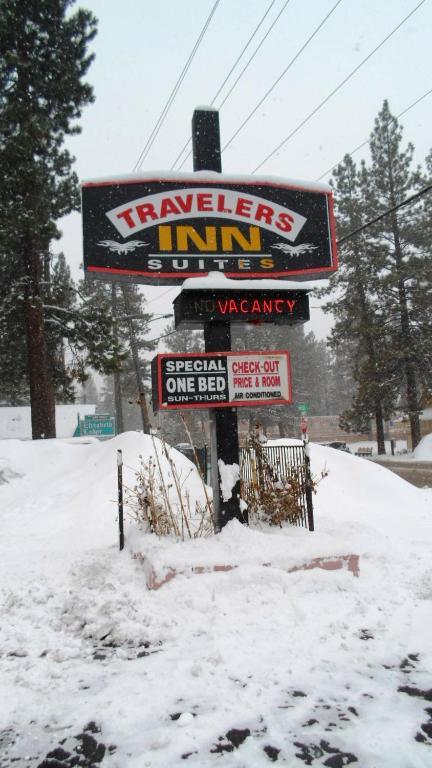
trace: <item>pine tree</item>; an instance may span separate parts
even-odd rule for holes
[[[158,420],[162,434],[167,442],[172,445],[176,443],[189,442],[180,414],[185,420],[195,446],[200,446],[206,442],[206,432],[209,428],[208,410],[198,409],[192,411],[170,412],[159,412]],[[168,351],[176,353],[191,353],[204,351],[204,335],[202,330],[193,330],[186,328],[175,329],[174,322],[170,322],[165,328],[163,341]]]
[[[343,412],[341,418],[341,428],[350,431],[369,432],[371,418],[376,422],[378,453],[385,453],[384,430],[384,420],[388,418],[394,406],[397,394],[397,375],[388,353],[388,332],[384,322],[384,315],[379,299],[379,276],[383,263],[382,251],[373,243],[371,233],[366,231],[346,240],[341,249],[339,269],[321,295],[332,295],[332,300],[324,307],[325,311],[332,312],[336,319],[329,340],[330,347],[335,353],[343,348],[348,355],[352,375],[356,383],[357,390],[350,407]],[[333,185],[335,189],[338,232],[340,238],[354,231],[371,217],[376,205],[371,186],[370,174],[363,162],[359,171],[351,157],[347,155],[333,174]]]
[[[376,241],[384,258],[380,282],[381,295],[385,306],[385,318],[391,337],[391,353],[394,363],[399,367],[403,384],[404,398],[403,406],[409,417],[413,449],[420,441],[420,424],[419,420],[421,388],[420,384],[424,362],[423,345],[425,338],[418,331],[414,296],[419,287],[419,247],[421,243],[420,233],[423,222],[422,207],[421,203],[392,212],[383,219]],[[410,144],[402,149],[402,129],[397,120],[391,113],[386,100],[375,122],[370,142],[372,183],[374,196],[377,201],[377,212],[391,209],[419,188],[421,181],[419,170],[412,167],[414,147]]]
[[[114,335],[122,352],[120,358],[116,358],[116,364],[111,371],[120,373],[121,386],[119,396],[120,402],[116,402],[113,380],[109,377],[105,382],[101,399],[103,408],[110,412],[116,412],[119,432],[125,428],[123,421],[128,422],[128,428],[138,428],[139,423],[147,434],[150,430],[150,418],[148,410],[151,388],[150,364],[144,353],[154,350],[156,344],[148,340],[149,324],[153,316],[145,310],[145,295],[137,285],[116,286],[115,312],[113,314],[113,286],[97,280],[87,279],[80,284],[81,295],[90,306],[99,308],[101,315],[110,321],[114,329]],[[121,408],[121,420],[118,416]],[[136,418],[139,412],[142,418]]]
[[[0,0],[0,175],[2,179],[2,199],[0,203],[0,254],[11,254],[10,269],[13,273],[14,290],[22,295],[26,333],[27,363],[32,411],[32,438],[55,437],[55,399],[43,305],[43,272],[51,241],[59,235],[56,223],[58,219],[79,207],[77,178],[72,170],[73,158],[63,146],[65,137],[80,132],[76,122],[81,115],[82,108],[93,99],[91,87],[82,81],[93,58],[87,52],[87,46],[96,34],[96,23],[92,14],[81,9],[72,14],[68,13],[73,0]]]

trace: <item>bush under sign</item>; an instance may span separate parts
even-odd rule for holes
[[[222,352],[183,354],[160,354],[153,359],[152,364],[154,410],[230,407],[287,404],[292,402],[290,359],[288,351],[244,351],[240,352]]]

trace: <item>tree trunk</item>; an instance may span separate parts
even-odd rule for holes
[[[406,385],[407,409],[411,432],[412,450],[417,446],[421,438],[418,395],[415,366],[411,353],[412,343],[407,296],[404,282],[401,276],[398,281],[398,290],[400,321],[401,341],[403,349],[403,362]],[[392,221],[395,249],[395,258],[398,271],[401,272],[403,259],[399,230],[396,214],[392,214]]]
[[[285,424],[281,421],[279,421],[278,424],[278,429],[280,438],[285,438],[286,436]]]
[[[133,324],[127,286],[122,286],[122,292],[123,296],[128,328],[130,345],[138,392],[138,402],[140,406],[143,429],[144,434],[150,434],[151,430],[151,424],[146,400],[141,372],[141,362],[139,358],[139,354]]]
[[[418,396],[415,365],[412,354],[412,342],[407,295],[403,278],[403,255],[399,225],[396,212],[392,212],[391,217],[391,225],[394,239],[395,259],[398,278],[398,290],[401,339],[403,350],[403,362],[406,385],[407,407],[411,430],[412,450],[416,447],[420,441],[421,435],[420,428]],[[393,207],[397,204],[391,163],[389,159],[390,202]],[[388,155],[390,159],[390,149]]]
[[[27,242],[25,249],[26,280],[25,303],[26,335],[31,407],[32,439],[56,438],[55,420],[55,398],[45,334],[43,310],[43,303],[40,294],[40,260],[33,243]]]
[[[382,409],[381,404],[377,402],[375,412],[376,431],[377,437],[377,445],[378,455],[382,455],[386,454],[385,442],[384,429],[384,421]]]

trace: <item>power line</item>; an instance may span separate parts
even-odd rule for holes
[[[335,4],[305,42],[294,57],[290,61],[283,71],[245,119],[236,131],[231,137],[222,149],[222,153],[226,149],[242,130],[250,120],[270,94],[292,66],[326,22],[343,0],[338,0]]]
[[[199,47],[220,1],[221,0],[215,0],[213,6],[199,35],[184,67],[174,87],[171,92],[165,105],[146,143],[134,167],[134,171],[139,169],[149,152],[169,111]]]
[[[277,0],[272,0],[267,10],[261,18],[252,34],[249,38],[246,44],[237,58],[236,61],[225,78],[212,100],[211,105],[213,105],[226,84],[231,75],[247,49],[268,15],[276,1]],[[243,70],[241,76],[252,60],[277,21],[290,0],[287,0],[266,34],[254,52],[248,63]]]
[[[432,93],[432,89],[430,89],[410,105],[402,111],[396,115],[397,119],[401,117],[409,111],[419,103],[425,98]],[[343,158],[340,160],[315,180],[319,181],[330,173],[342,162]],[[357,151],[369,143],[370,137],[369,137],[359,145],[353,150],[347,154],[350,156],[354,155]]]
[[[244,54],[253,38],[262,24],[276,1],[277,0],[272,0],[267,10],[261,18],[254,31],[243,48],[222,84],[213,98],[210,105],[212,105],[228,80],[232,73]],[[170,168],[173,170],[175,166],[190,143],[192,139],[189,137]],[[181,164],[183,165],[190,155],[190,152]]]
[[[275,18],[267,31],[252,54],[218,108],[220,110],[223,106],[240,80],[243,76],[277,22],[290,1],[286,0],[283,6]],[[211,105],[213,105],[224,86],[249,45],[251,41],[262,24],[274,4],[275,0],[273,1],[261,19],[258,24],[229,73],[211,101]],[[176,159],[172,167],[176,164],[192,139],[188,139],[186,143]],[[180,170],[192,153],[191,149],[183,160],[179,168]]]
[[[145,300],[147,305],[152,303],[155,301],[157,301],[167,294],[178,288],[178,286],[171,286],[171,287],[164,291],[160,294],[149,301]]]
[[[168,333],[151,340],[147,343],[155,343],[167,337],[172,335],[178,331],[176,330],[175,330]]]
[[[432,190],[432,183],[418,192],[407,198],[403,201],[387,210],[373,219],[364,224],[338,240],[336,244],[340,245],[365,229],[384,218],[390,214],[407,205],[410,204],[425,194]]]
[[[360,69],[403,25],[427,0],[421,0],[409,14],[373,49],[330,93],[279,145],[270,153],[263,160],[252,172],[253,174],[260,168],[275,154],[315,115]]]
[[[246,70],[257,54],[261,47],[276,24],[287,6],[291,0],[286,0],[286,1],[271,25],[257,47],[241,72],[219,106],[220,110],[226,102],[229,97],[234,89]]]

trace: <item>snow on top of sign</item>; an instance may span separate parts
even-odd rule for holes
[[[199,111],[208,111],[215,112],[219,110],[215,107],[210,105],[200,105],[195,108],[194,112]]]
[[[178,171],[155,170],[142,173],[132,173],[82,180],[82,186],[112,183],[135,183],[153,181],[171,181],[188,183],[192,181],[204,182],[209,181],[213,183],[217,180],[222,187],[224,182],[229,183],[260,185],[269,185],[293,188],[312,192],[327,193],[333,191],[328,184],[304,180],[293,179],[276,176],[269,176],[220,173],[208,170],[188,173]]]
[[[322,288],[322,281],[318,281],[280,280],[267,278],[251,279],[242,279],[239,274],[239,279],[227,278],[223,273],[217,272],[210,272],[207,276],[196,278],[188,278],[183,282],[181,290],[214,290],[218,289],[227,290],[237,290],[241,289],[252,290],[302,290],[309,291],[318,287]]]

